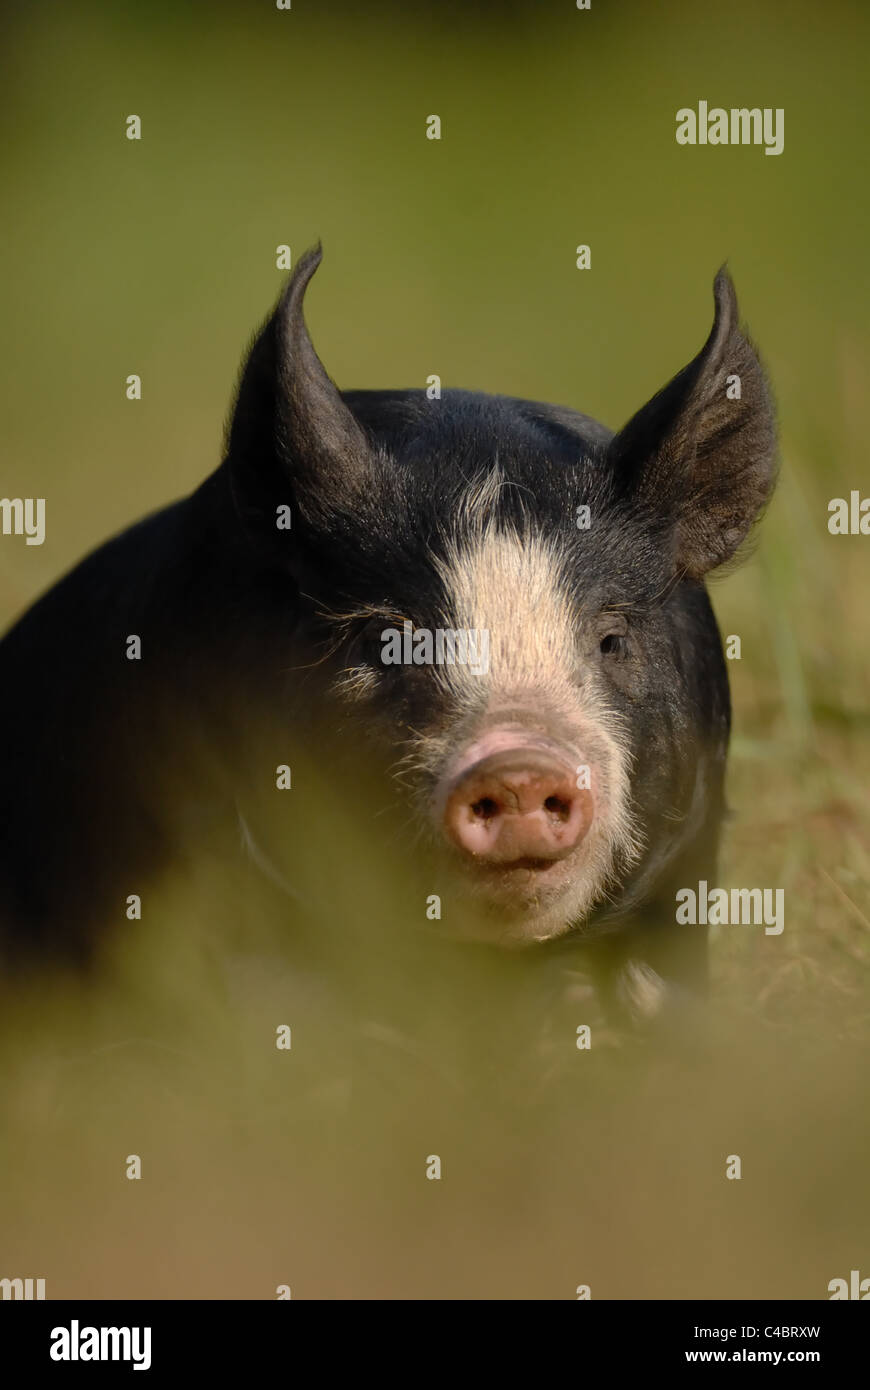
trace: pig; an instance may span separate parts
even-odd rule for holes
[[[699,354],[616,433],[571,408],[453,388],[433,400],[421,389],[339,391],[312,346],[303,315],[304,294],[322,258],[319,245],[301,258],[243,366],[221,465],[193,494],[134,526],[90,555],[26,614],[0,643],[0,682],[5,750],[0,807],[0,909],[7,958],[91,958],[107,922],[123,916],[125,902],[199,843],[219,844],[270,869],[269,832],[242,812],[252,768],[251,729],[268,728],[273,772],[280,746],[315,749],[317,774],[346,801],[359,787],[360,818],[375,839],[389,820],[420,869],[420,898],[446,886],[447,907],[430,931],[501,952],[587,951],[605,1000],[637,1017],[655,1014],[669,993],[703,995],[708,967],[703,927],[676,925],[676,889],[716,877],[730,721],[728,677],[705,577],[735,558],[772,493],[776,472],[776,431],[770,393],[757,353],[739,327],[735,287],[724,268],[714,279],[714,323]],[[306,857],[304,842],[284,847],[283,879]]]

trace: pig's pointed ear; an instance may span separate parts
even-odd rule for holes
[[[776,429],[772,405],[762,366],[750,342],[739,330],[736,294],[730,277],[723,267],[714,281],[715,315],[712,331],[699,354],[631,419],[609,446],[617,493],[659,524],[671,522],[677,568],[696,579],[732,557],[770,497],[776,479]]]
[[[248,465],[258,459],[273,462],[291,482],[294,498],[310,520],[320,519],[334,507],[348,507],[365,486],[371,452],[366,436],[325,370],[312,345],[303,316],[303,295],[323,256],[319,244],[301,256],[275,310],[254,343],[242,376],[229,433],[230,458]]]

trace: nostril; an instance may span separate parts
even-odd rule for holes
[[[487,797],[483,797],[472,804],[470,809],[476,818],[484,820],[490,820],[498,813],[498,805],[494,799]]]
[[[550,795],[544,801],[543,805],[544,809],[552,818],[563,822],[567,821],[570,817],[572,809],[572,802],[566,798],[555,795]]]

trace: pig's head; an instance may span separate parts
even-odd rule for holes
[[[302,296],[321,258],[318,249],[304,257],[248,358],[230,431],[229,468],[240,513],[271,562],[293,577],[299,618],[293,655],[301,671],[316,661],[332,722],[355,729],[382,761],[389,794],[459,886],[449,915],[467,935],[513,945],[586,930],[642,896],[705,819],[727,745],[728,703],[721,648],[703,588],[704,575],[734,555],[770,494],[774,478],[774,427],[763,374],[753,349],[738,329],[734,286],[723,271],[715,281],[715,322],[701,353],[616,435],[572,410],[457,390],[429,400],[424,391],[339,393],[315,355],[302,316]],[[276,508],[292,507],[292,529],[275,531]]]

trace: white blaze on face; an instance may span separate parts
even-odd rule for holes
[[[441,667],[454,695],[479,700],[482,680],[493,693],[532,690],[542,695],[548,690],[562,695],[574,665],[574,615],[557,582],[560,570],[558,558],[541,538],[524,539],[512,534],[485,530],[466,551],[453,553],[442,571],[454,626],[489,634],[489,670],[483,675],[473,673],[468,666]]]
[[[471,528],[471,538],[462,546],[452,548],[438,566],[447,595],[447,625],[489,633],[489,666],[485,674],[476,674],[466,665],[437,666],[433,673],[456,708],[455,738],[439,739],[443,762],[442,785],[449,784],[466,751],[484,732],[506,726],[557,741],[576,768],[589,767],[595,818],[573,857],[540,878],[540,887],[517,908],[516,940],[542,939],[561,933],[607,897],[617,857],[624,867],[637,859],[639,848],[630,813],[629,753],[621,722],[608,705],[593,641],[583,661],[577,642],[578,618],[564,576],[564,556],[546,536],[496,529],[485,522]],[[511,913],[510,893],[499,895],[501,909]],[[468,503],[476,516],[484,499],[479,494]]]

